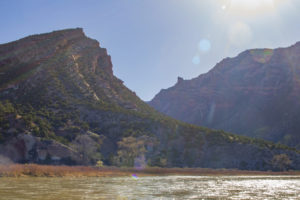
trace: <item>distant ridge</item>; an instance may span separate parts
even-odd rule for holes
[[[164,90],[157,94],[149,104],[161,112],[180,120],[198,125],[210,127],[248,136],[262,138],[276,142],[280,142],[300,149],[300,85],[300,42],[287,48],[269,49],[255,49],[245,51],[233,58],[227,58],[223,60],[207,73],[191,80],[185,80],[168,89]]]

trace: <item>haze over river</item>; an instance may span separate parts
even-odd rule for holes
[[[111,177],[89,178],[34,178],[30,177],[18,178],[0,178],[0,199],[7,200],[65,200],[69,199],[76,200],[86,199],[90,200],[107,199],[171,199],[211,199],[251,199],[255,200],[266,199],[300,199],[300,176],[164,176],[138,177],[134,175],[131,177]]]

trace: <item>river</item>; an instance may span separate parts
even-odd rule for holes
[[[18,178],[0,178],[0,200],[80,200],[84,199],[89,200],[114,199],[124,200],[127,199],[171,199],[206,199],[212,200],[215,199],[251,199],[255,200],[276,199],[300,199],[300,176],[163,176],[141,177],[134,175],[131,177],[111,177],[89,178],[34,178],[30,177]]]

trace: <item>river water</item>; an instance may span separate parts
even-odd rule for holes
[[[90,178],[0,178],[0,199],[7,200],[77,200],[85,199],[87,200],[114,199],[124,200],[127,199],[184,199],[207,199],[211,200],[216,199],[251,199],[255,200],[276,199],[300,199],[300,176],[168,176],[138,177],[134,175],[131,177],[112,177]]]

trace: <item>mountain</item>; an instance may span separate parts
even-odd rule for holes
[[[294,149],[262,140],[239,136],[221,131],[216,131],[184,123],[163,115],[153,109],[137,97],[135,93],[126,88],[121,81],[113,75],[111,58],[107,53],[106,49],[100,47],[97,41],[86,37],[82,29],[77,28],[30,36],[10,43],[0,45],[0,163],[4,163],[9,159],[14,162],[27,163],[83,165],[93,165],[99,161],[103,161],[107,165],[144,167],[145,165],[167,167],[196,167],[254,169],[258,170],[281,169],[278,164],[284,162],[282,166],[293,169],[300,169],[300,153]]]
[[[233,58],[227,58],[223,60],[207,73],[199,76],[191,80],[184,80],[180,77],[177,83],[173,87],[160,91],[149,104],[161,112],[180,120],[194,124],[227,131],[248,136],[261,138],[290,145],[299,149],[300,147],[300,111],[300,42],[288,48],[268,49],[255,49],[246,51]]]

